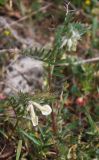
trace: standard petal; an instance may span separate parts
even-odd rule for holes
[[[35,102],[33,102],[31,103],[41,111],[43,115],[49,115],[52,111],[51,107],[49,105],[45,105],[41,106],[41,105]]]
[[[44,105],[39,108],[43,115],[47,115],[51,114],[52,110],[50,106],[48,105]]]

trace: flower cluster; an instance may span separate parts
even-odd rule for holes
[[[50,114],[52,111],[51,107],[48,105],[47,104],[42,106],[42,105],[39,104],[33,101],[29,101],[27,108],[27,111],[30,112],[30,116],[33,126],[37,126],[38,124],[38,117],[35,113],[34,108],[35,107],[39,109],[41,111],[42,115],[46,115],[46,116]]]
[[[76,51],[77,43],[79,39],[80,41],[80,35],[78,31],[72,30],[71,31],[71,36],[70,37],[64,36],[62,38],[62,42],[61,47],[62,49],[65,45],[67,47],[65,48],[69,51]]]

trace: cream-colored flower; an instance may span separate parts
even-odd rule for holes
[[[62,48],[65,46],[66,46],[68,51],[76,51],[77,43],[80,38],[80,35],[78,31],[71,30],[71,36],[69,38],[66,36],[65,35],[62,39],[61,49]]]
[[[41,111],[43,115],[49,115],[52,111],[51,107],[49,105],[45,105],[41,106],[41,105],[35,102],[33,102],[31,103]]]
[[[78,31],[76,31],[72,30],[72,38],[78,40],[79,40],[81,36],[80,35]]]
[[[44,115],[49,115],[52,111],[51,107],[48,105],[47,104],[42,106],[43,105],[38,104],[38,103],[33,101],[29,101],[28,108],[27,106],[27,111],[31,112],[30,113],[30,116],[33,126],[37,126],[38,124],[38,116],[36,116],[34,109],[34,107],[38,108],[42,113]]]

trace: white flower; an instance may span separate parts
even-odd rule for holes
[[[72,30],[72,38],[73,38],[77,40],[81,39],[80,38],[80,35],[78,31],[76,31]]]
[[[65,36],[62,38],[62,43],[60,48],[64,48],[62,47],[66,46],[68,51],[76,51],[77,43],[80,38],[80,35],[78,31],[71,30],[71,37],[67,38],[69,37]]]
[[[34,107],[38,108],[42,113],[44,115],[49,115],[52,111],[51,107],[48,105],[47,104],[42,106],[43,105],[38,104],[38,103],[33,101],[29,101],[28,108],[27,106],[27,111],[31,112],[30,113],[30,115],[33,126],[37,126],[38,124],[38,116],[36,116],[34,109]]]
[[[45,105],[41,106],[41,105],[35,102],[33,102],[31,103],[41,111],[43,115],[49,115],[52,111],[51,107],[49,105]]]

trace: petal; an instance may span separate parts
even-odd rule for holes
[[[35,102],[33,102],[31,103],[41,111],[43,115],[49,115],[52,111],[51,107],[49,105],[45,105],[41,106],[41,105]]]
[[[61,48],[62,48],[66,45],[67,41],[67,39],[64,39],[62,42],[60,49]]]
[[[34,118],[32,115],[31,119],[33,126],[37,126],[38,124],[38,116],[35,115]]]
[[[33,126],[37,126],[38,124],[38,115],[37,117],[34,111],[34,107],[31,103],[33,102],[29,102],[28,108],[27,108],[30,113],[30,116]]]
[[[68,51],[70,51],[73,43],[72,44],[72,39],[69,39],[67,43]]]
[[[50,106],[48,105],[44,105],[39,108],[43,115],[47,115],[51,114],[52,110]]]
[[[35,115],[37,114],[35,114],[33,105],[32,104],[30,115],[31,115],[31,119],[33,126],[37,126],[38,124],[38,116]]]

